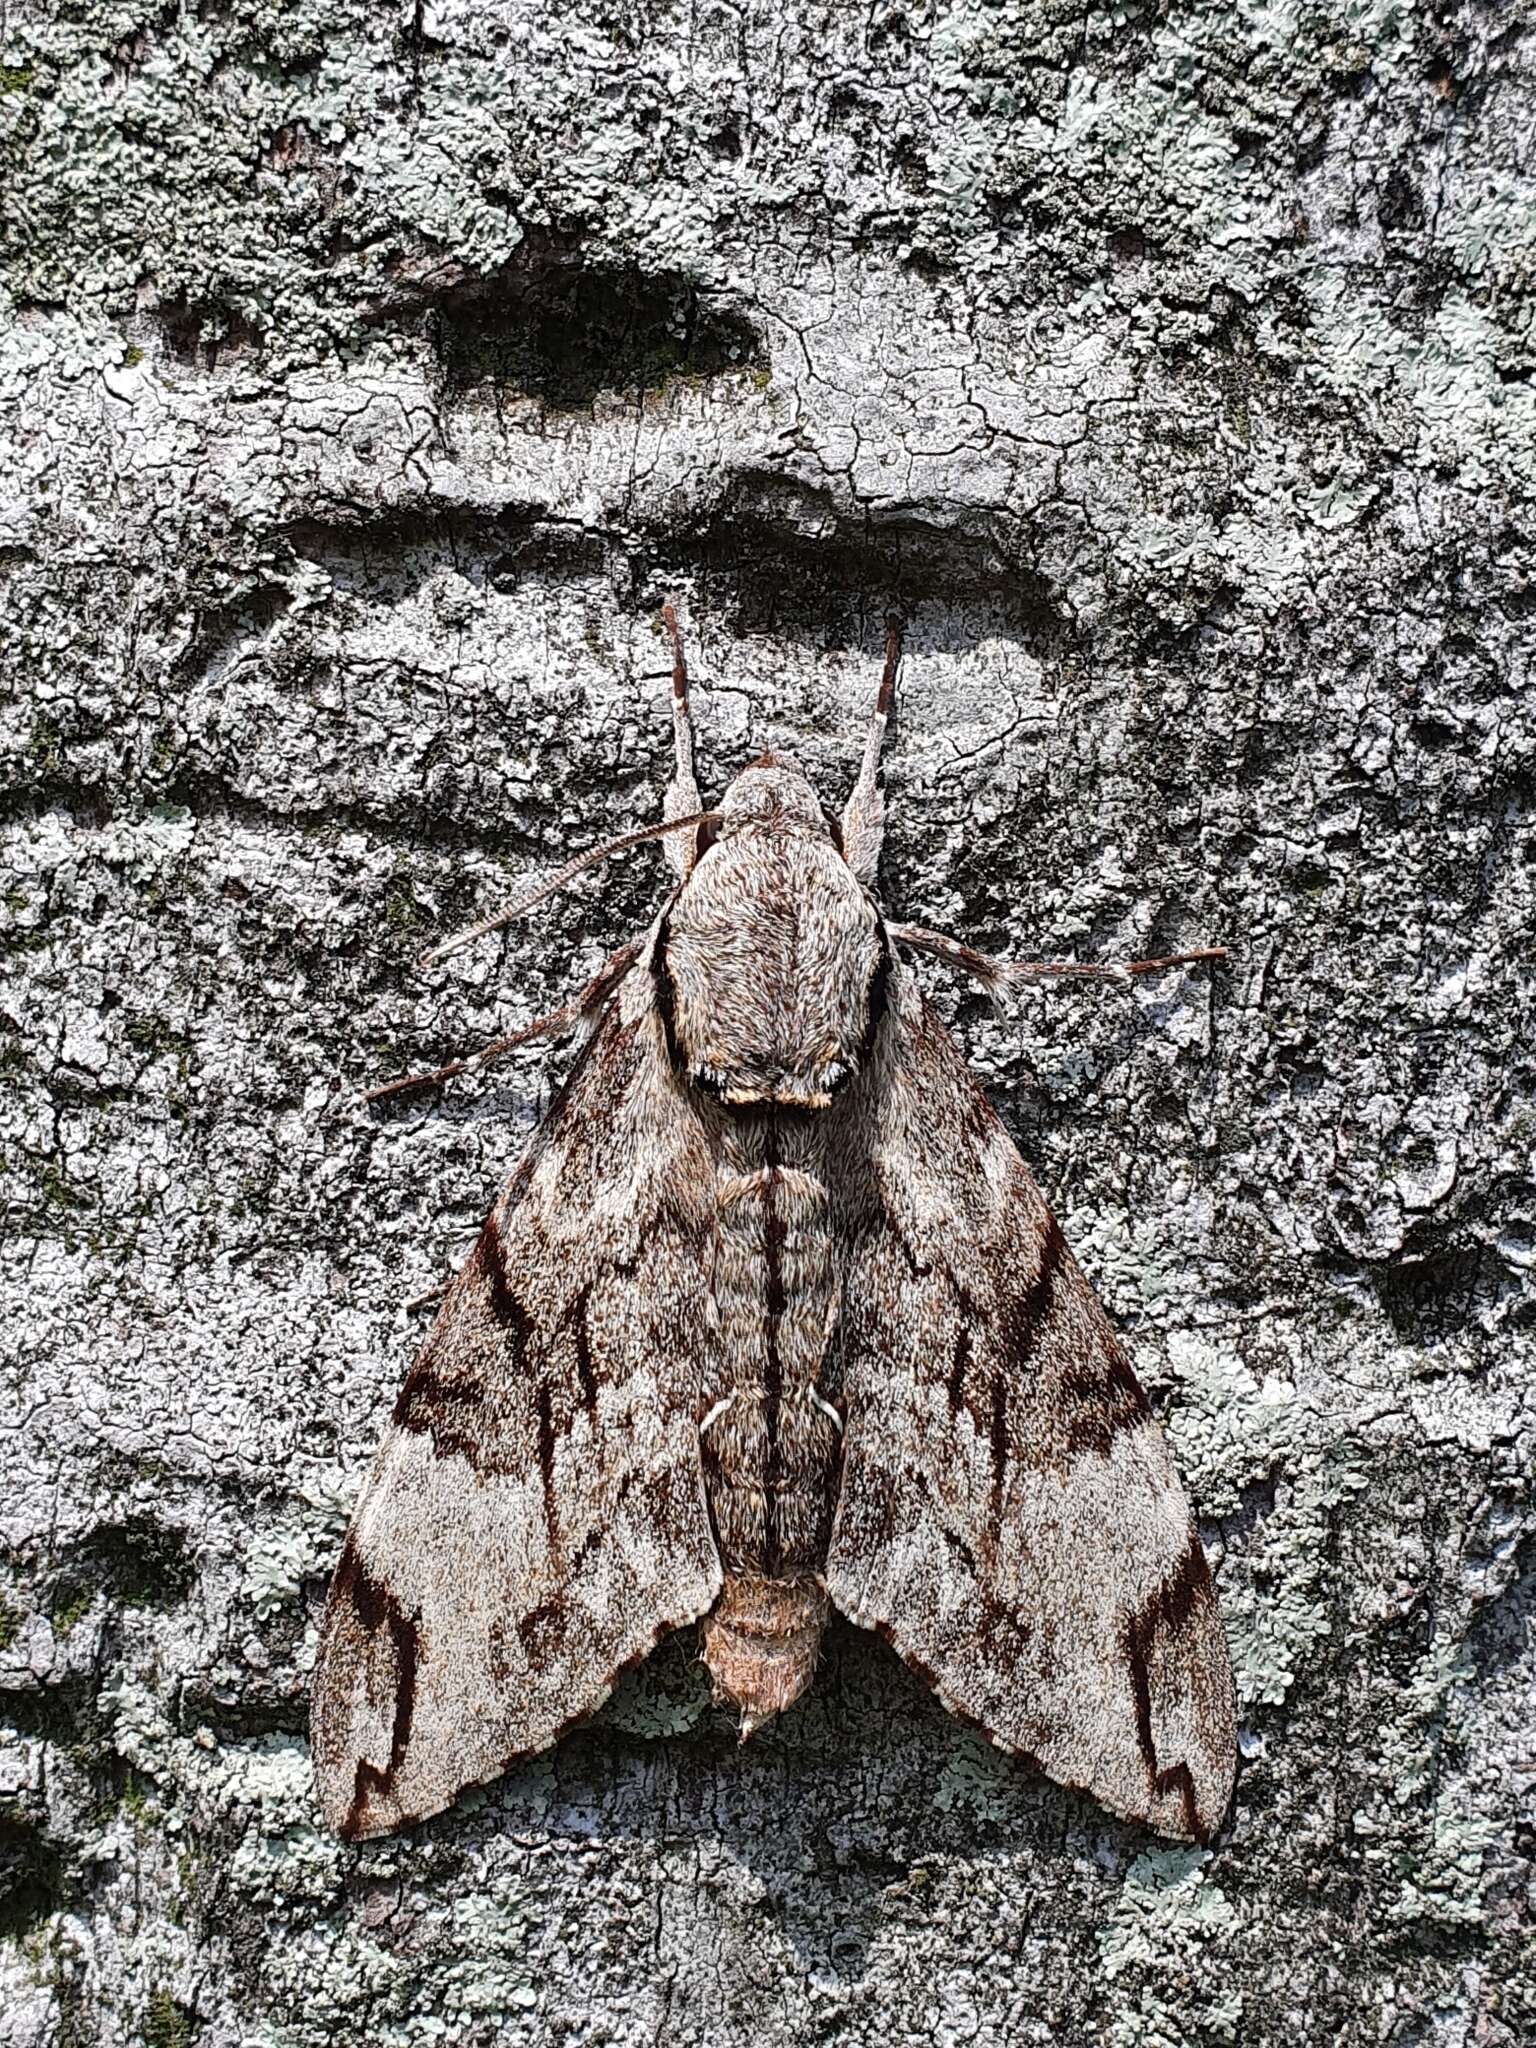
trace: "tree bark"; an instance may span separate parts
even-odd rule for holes
[[[0,1620],[0,2042],[23,2048],[585,2043],[1408,2044],[1510,2048],[1536,2030],[1530,1938],[1534,1290],[1530,633],[1536,554],[1531,21],[1509,4],[811,6],[218,0],[199,9],[92,0],[1,15],[0,539],[6,598],[4,888],[11,960],[0,1012],[7,1302]],[[1215,1563],[1237,1671],[1244,1763],[1230,1822],[1209,1852],[1172,1847],[1035,1778],[956,1724],[879,1642],[842,1625],[808,1699],[742,1750],[678,1638],[558,1749],[402,1839],[345,1848],[317,1826],[304,1733],[316,1614],[347,1516],[439,1284],[463,1256],[564,1062],[535,1044],[486,1075],[370,1106],[371,1084],[454,1058],[565,1001],[660,900],[661,853],[642,847],[531,920],[424,974],[413,957],[541,868],[658,816],[670,747],[660,602],[674,596],[690,643],[707,796],[766,744],[793,751],[834,806],[853,777],[889,614],[906,627],[882,891],[890,914],[1016,958],[1134,958],[1224,943],[1231,962],[1134,986],[1029,989],[1001,1016],[922,964],[1156,1393]]]

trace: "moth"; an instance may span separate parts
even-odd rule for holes
[[[1172,1837],[1206,1841],[1224,1818],[1235,1770],[1232,1678],[1210,1573],[1161,1431],[1127,1358],[1032,1177],[903,957],[928,953],[995,992],[1034,978],[1121,978],[1219,956],[1215,949],[1116,967],[1008,964],[883,914],[875,893],[884,819],[879,767],[901,652],[894,626],[856,785],[836,823],[792,760],[765,752],[706,811],[695,776],[686,661],[670,604],[675,763],[661,822],[575,860],[550,882],[425,957],[435,959],[524,911],[599,857],[661,838],[675,885],[645,937],[620,947],[576,1000],[477,1057],[539,1034],[579,1033],[575,1066],[486,1221],[401,1391],[328,1594],[313,1689],[312,1752],[324,1818],[344,1838],[376,1837],[433,1814],[588,1715],[666,1633],[697,1621],[716,1699],[736,1710],[744,1740],[810,1685],[831,1608],[884,1637],[952,1711],[1050,1777]]]

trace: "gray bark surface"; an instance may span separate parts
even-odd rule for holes
[[[0,1133],[6,1205],[0,1470],[0,2040],[10,2048],[408,2048],[510,2043],[1428,2044],[1501,2048],[1532,2038],[1533,1110],[1530,635],[1536,604],[1536,198],[1530,17],[1516,5],[1378,0],[664,5],[81,0],[0,10],[0,560],[6,580]],[[413,1304],[459,1261],[564,1062],[535,1047],[480,1084],[370,1110],[363,1086],[474,1046],[559,1003],[660,900],[660,854],[641,850],[501,938],[424,975],[412,957],[541,866],[657,815],[669,748],[659,601],[684,611],[711,791],[766,743],[793,749],[837,804],[851,781],[889,609],[908,622],[884,875],[892,914],[1019,957],[1113,958],[1226,942],[1231,964],[1129,991],[1029,992],[1004,1018],[922,965],[1154,1389],[1214,1560],[1237,1668],[1244,1763],[1229,1825],[1209,1852],[1171,1847],[1036,1779],[952,1722],[877,1640],[836,1628],[812,1697],[741,1751],[679,1639],[555,1751],[403,1839],[347,1849],[316,1825],[304,1732],[316,1614],[347,1513],[430,1310]]]

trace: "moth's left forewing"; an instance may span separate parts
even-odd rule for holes
[[[714,1603],[721,1576],[704,1498],[696,1421],[710,1252],[708,1155],[691,1105],[672,1077],[647,977],[632,976],[598,1028],[452,1287],[403,1389],[350,1533],[328,1602],[315,1683],[311,1738],[321,1801],[331,1825],[351,1837],[381,1833],[440,1810],[464,1787],[496,1776],[513,1758],[544,1747],[606,1696],[619,1670]]]
[[[842,1348],[847,1413],[844,1468],[827,1576],[832,1600],[851,1618],[884,1634],[953,1709],[1057,1779],[1173,1836],[1205,1839],[1229,1803],[1235,1760],[1230,1666],[1209,1572],[1161,1432],[1119,1344],[1024,1164],[932,1011],[904,970],[896,975],[870,1067],[837,1115],[850,1248]]]

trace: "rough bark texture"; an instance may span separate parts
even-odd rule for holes
[[[5,568],[3,1142],[7,1200],[0,1653],[0,2042],[218,2048],[437,2043],[1425,2043],[1510,2048],[1534,2027],[1530,1922],[1533,1177],[1529,644],[1536,593],[1532,25],[1515,0],[735,4],[79,0],[0,14],[6,317],[0,343],[0,558]],[[765,742],[791,746],[842,800],[892,606],[909,622],[885,886],[894,911],[1002,952],[1103,957],[1227,941],[1231,967],[1126,992],[1030,994],[1007,1020],[931,976],[1159,1396],[1216,1563],[1238,1671],[1245,1761],[1231,1823],[1211,1852],[1174,1850],[1041,1783],[951,1723],[879,1643],[842,1629],[810,1699],[740,1753],[679,1641],[550,1756],[407,1839],[349,1850],[316,1828],[304,1735],[317,1599],[433,1285],[462,1257],[559,1064],[532,1050],[487,1084],[370,1112],[361,1085],[487,1039],[560,1000],[658,900],[660,856],[641,852],[514,934],[424,976],[410,957],[538,865],[656,814],[668,747],[656,604],[675,591],[688,621],[711,786]]]

